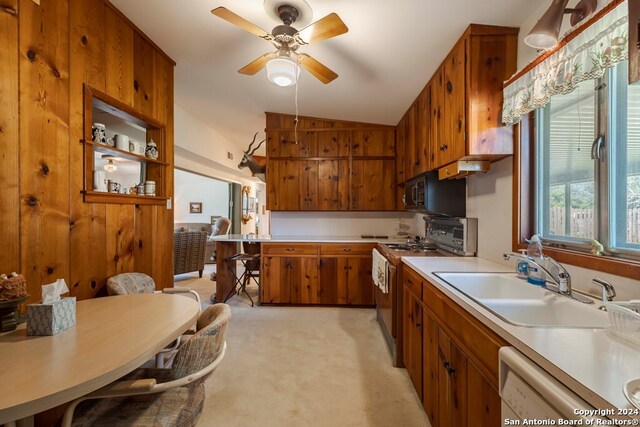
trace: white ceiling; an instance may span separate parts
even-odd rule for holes
[[[540,0],[308,0],[313,10],[315,21],[332,12],[338,13],[350,30],[347,34],[300,49],[336,71],[340,77],[328,85],[322,84],[305,71],[301,75],[299,89],[299,112],[303,115],[395,125],[407,109],[469,23],[518,26],[541,6]],[[243,147],[249,143],[254,133],[265,128],[264,111],[294,113],[294,88],[279,88],[268,81],[264,71],[252,77],[237,74],[237,70],[262,54],[273,50],[272,45],[212,15],[209,11],[218,6],[224,6],[268,31],[279,24],[266,16],[262,0],[111,0],[114,4],[177,62],[175,86],[175,102],[232,141]]]

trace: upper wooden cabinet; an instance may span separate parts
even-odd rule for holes
[[[465,32],[422,91],[398,126],[399,140],[404,140],[405,180],[420,174],[461,160],[470,161],[495,161],[513,154],[513,132],[511,126],[503,126],[501,120],[503,96],[503,82],[516,71],[517,39],[518,29],[472,24]]]
[[[296,132],[292,116],[267,112],[267,171],[266,175],[267,193],[267,208],[276,211],[388,211],[396,209],[396,136],[395,127],[301,117]]]

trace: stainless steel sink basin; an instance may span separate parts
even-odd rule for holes
[[[541,327],[590,328],[604,328],[608,323],[607,314],[597,309],[598,304],[588,305],[530,284],[523,280],[517,278],[514,273],[444,273],[434,273],[454,288],[463,293],[507,322],[518,326]]]

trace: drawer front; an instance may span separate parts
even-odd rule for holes
[[[423,287],[422,283],[424,279],[420,275],[416,273],[409,267],[405,265],[403,268],[404,269],[403,276],[403,281],[405,288],[409,290],[420,299],[422,299],[423,291]]]
[[[369,244],[320,244],[320,255],[367,255],[371,256],[373,248],[377,245]]]
[[[318,255],[318,244],[285,244],[287,243],[279,244],[269,243],[262,245],[262,255],[284,255],[288,256],[303,255]]]
[[[433,313],[447,330],[448,334],[467,349],[469,357],[476,360],[479,366],[494,387],[498,387],[498,352],[500,347],[507,345],[505,341],[465,310],[425,280],[423,288],[423,302],[429,311]]]

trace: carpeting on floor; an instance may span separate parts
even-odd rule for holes
[[[224,360],[206,383],[206,404],[198,426],[370,426],[378,427],[399,426],[430,426],[405,369],[392,368],[390,355],[375,317],[375,310],[346,308],[251,306],[246,295],[231,297],[232,318],[227,334],[228,349]],[[205,306],[210,304],[209,299],[215,287],[209,276],[215,267],[208,265],[201,280],[196,273],[176,276],[175,285],[190,287],[199,293]],[[257,302],[257,287],[253,284],[248,290]]]

